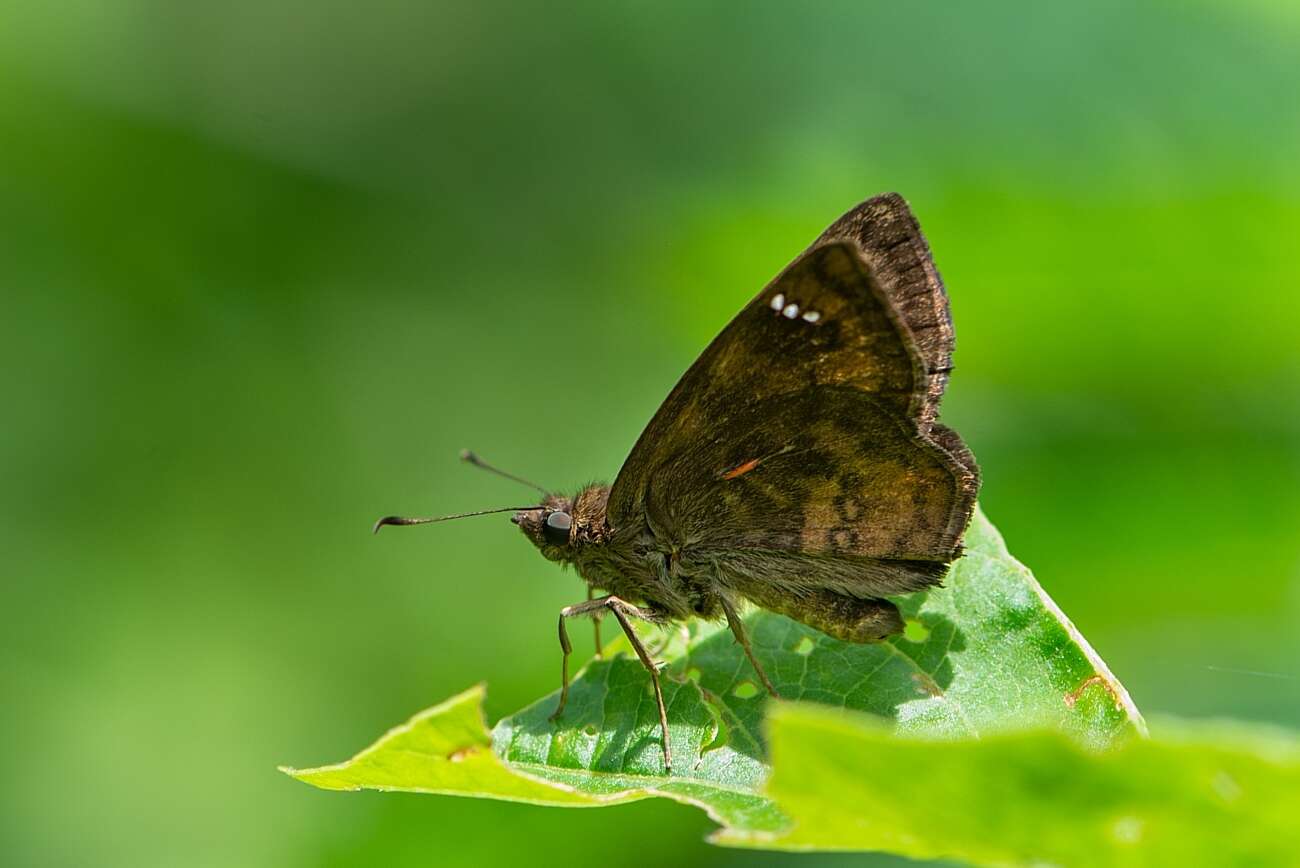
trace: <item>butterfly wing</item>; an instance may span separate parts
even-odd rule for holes
[[[897,252],[905,248],[929,262],[923,239],[906,233],[916,222],[871,220],[868,208],[897,217],[901,199],[894,203],[870,200],[830,228],[831,237],[808,250],[742,310],[684,375],[641,436],[611,490],[606,519],[617,535],[651,532],[664,547],[721,562],[738,552],[769,551],[773,565],[783,558],[832,557],[847,562],[891,559],[944,564],[955,557],[979,487],[973,461],[954,433],[933,423],[952,345],[946,300],[930,304],[942,327],[930,328],[924,345],[908,323],[911,315],[924,332],[926,306],[903,302],[926,291],[943,295],[932,266],[918,270]],[[881,239],[876,255],[883,281],[874,277],[862,239]]]
[[[732,549],[767,549],[898,560],[951,560],[957,551],[969,512],[963,489],[963,469],[950,453],[920,432],[910,420],[871,394],[843,385],[819,385],[759,400],[728,414],[725,437],[690,442],[647,481],[643,502],[650,528],[679,548],[718,553]]]
[[[926,422],[934,420],[951,369],[954,335],[947,295],[919,223],[902,197],[895,193],[887,193],[873,198],[852,209],[828,228],[812,246],[834,240],[846,240],[857,244],[885,295],[906,324],[926,372],[926,397],[921,410],[921,418]]]

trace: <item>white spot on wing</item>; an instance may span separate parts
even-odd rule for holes
[[[821,317],[820,313],[816,311],[806,311],[802,316],[803,320],[809,323],[815,323],[819,321]]]
[[[771,300],[771,306],[774,310],[781,311],[785,304],[785,299],[783,294],[779,293]]]
[[[792,303],[785,306],[782,312],[784,316],[790,319],[794,319],[798,313],[798,306]]]

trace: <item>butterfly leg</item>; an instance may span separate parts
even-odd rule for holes
[[[613,596],[605,596],[567,607],[561,611],[558,629],[563,656],[562,665],[562,687],[560,701],[550,719],[554,720],[561,715],[567,702],[569,684],[568,659],[572,649],[567,633],[566,620],[571,617],[596,614],[603,608],[612,613],[621,626],[637,656],[650,674],[657,705],[661,728],[661,743],[667,772],[671,772],[671,751],[665,704],[658,669],[628,619],[629,616],[651,621],[658,620],[654,612],[637,607]]]
[[[657,704],[661,727],[661,743],[666,772],[670,774],[672,766],[671,751],[666,711],[658,669],[628,620],[626,612],[637,617],[645,617],[648,613],[627,604],[615,597],[608,597],[609,607],[620,624],[633,648],[650,675]]]
[[[594,656],[598,659],[603,659],[603,653],[601,637],[601,619],[597,618],[593,618],[594,642]],[[594,589],[588,585],[587,594],[587,602],[593,601],[594,596]]]
[[[586,602],[566,607],[561,610],[558,622],[558,635],[562,653],[562,684],[561,695],[556,709],[549,719],[553,721],[561,716],[567,702],[570,681],[568,665],[572,647],[567,631],[566,622],[567,618],[596,613],[605,608],[608,597],[593,599],[589,598]]]
[[[771,696],[779,698],[779,694],[768,677],[765,671],[755,656],[743,623],[733,603],[725,596],[719,596],[720,601],[730,628],[736,640],[742,647],[753,668]]]

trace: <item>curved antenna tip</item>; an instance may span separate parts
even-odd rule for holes
[[[468,517],[497,513],[526,511],[545,508],[542,504],[541,505],[516,506],[461,513],[437,517],[408,517],[392,515],[384,517],[375,522],[372,528],[372,533],[377,534],[382,527],[387,525],[400,526],[406,526],[427,524]]]
[[[429,523],[432,519],[416,519],[399,516],[391,515],[378,519],[372,527],[372,534],[377,534],[382,527],[387,525],[402,526]]]

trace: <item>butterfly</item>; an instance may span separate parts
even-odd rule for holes
[[[657,701],[665,772],[673,768],[659,668],[631,625],[634,620],[663,623],[695,618],[725,620],[762,683],[773,696],[776,690],[753,652],[740,613],[743,600],[777,612],[846,642],[879,642],[903,629],[898,607],[884,598],[937,585],[959,554],[981,482],[976,461],[957,433],[936,420],[950,371],[954,336],[947,295],[919,225],[903,198],[890,192],[867,200],[841,217],[738,313],[685,373],[644,430],[612,485],[592,484],[570,496],[541,490],[541,504],[483,512],[513,511],[512,520],[549,560],[572,566],[588,586],[588,599],[560,611],[558,632],[563,655],[561,695],[553,718],[562,715],[568,696],[570,643],[566,623],[572,617],[613,615],[649,674]],[[446,520],[388,516],[374,527]],[[465,452],[467,461],[522,481]]]

